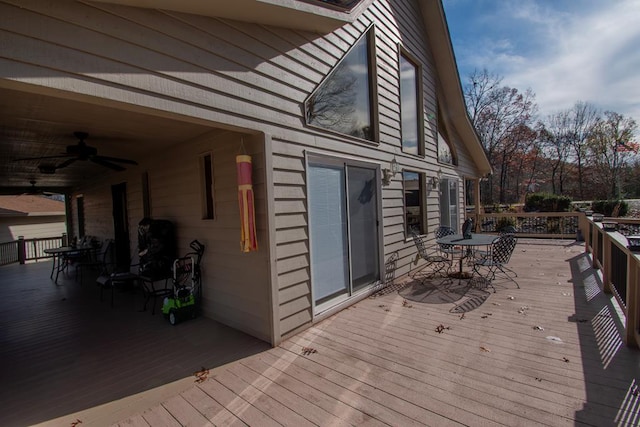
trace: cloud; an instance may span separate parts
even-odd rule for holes
[[[541,116],[571,107],[577,100],[591,102],[599,108],[613,110],[640,121],[640,101],[637,95],[640,85],[640,26],[636,24],[640,11],[640,0],[623,0],[614,2],[597,1],[575,2],[566,1],[542,2],[481,2],[476,11],[481,13],[468,16],[467,28],[454,45],[463,81],[470,71],[483,68],[504,77],[503,83],[523,91],[530,87],[535,94]],[[461,2],[454,2],[457,7],[462,7]]]

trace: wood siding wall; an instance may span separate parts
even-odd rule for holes
[[[13,82],[34,84],[93,97],[91,102],[116,101],[130,108],[146,108],[168,117],[219,127],[256,130],[270,137],[268,151],[252,143],[257,165],[272,164],[272,188],[261,188],[262,195],[272,190],[273,200],[259,202],[258,226],[261,239],[271,238],[276,250],[272,254],[266,241],[257,255],[241,256],[237,250],[237,225],[232,206],[236,201],[229,181],[216,199],[216,211],[222,216],[211,226],[198,217],[197,181],[192,157],[209,144],[214,153],[216,174],[220,173],[224,180],[236,182],[230,157],[237,152],[237,141],[213,139],[193,142],[175,141],[181,145],[168,153],[152,156],[137,170],[113,176],[84,188],[87,234],[112,235],[110,184],[127,178],[131,231],[142,213],[140,172],[149,171],[153,217],[176,220],[182,251],[190,239],[207,237],[205,283],[206,313],[274,343],[313,321],[309,261],[305,152],[313,152],[362,160],[386,168],[394,156],[403,168],[434,176],[440,168],[446,176],[459,178],[460,202],[463,207],[464,176],[476,176],[473,163],[462,144],[452,135],[460,166],[439,165],[436,160],[438,84],[419,6],[415,0],[377,0],[355,22],[326,35],[176,13],[69,1],[16,0],[0,2],[0,35],[4,43],[0,65]],[[302,104],[351,46],[372,24],[376,26],[376,50],[380,144],[372,144],[305,127]],[[426,151],[424,158],[401,153],[398,60],[399,44],[422,64],[422,71]],[[404,198],[401,173],[382,189],[385,260],[394,252],[399,254],[396,276],[409,272],[416,250],[404,231]],[[439,222],[438,191],[430,190],[426,197],[429,236]],[[269,298],[270,268],[274,266],[277,291]],[[273,224],[267,224],[266,205],[273,202]],[[273,320],[263,303],[272,304]],[[273,228],[275,236],[266,235]]]
[[[5,242],[17,240],[20,235],[26,239],[33,238],[58,237],[66,232],[65,215],[57,215],[55,216],[40,216],[0,218],[0,242]]]

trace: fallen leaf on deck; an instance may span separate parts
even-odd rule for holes
[[[209,373],[209,370],[203,367],[200,371],[195,372],[194,375],[196,377],[195,382],[197,383],[201,383],[205,381],[208,377]]]
[[[412,305],[408,303],[409,302],[405,299],[404,301],[403,299],[403,307],[412,308]]]
[[[537,326],[533,326],[534,331],[535,330],[544,331],[544,328],[540,326],[536,325]]]
[[[77,421],[71,423],[71,427],[75,427],[79,424],[82,424],[82,421],[79,419],[75,420]]]
[[[558,344],[562,344],[564,342],[559,337],[551,336],[547,336],[546,339],[554,343]]]
[[[450,327],[446,327],[442,324],[441,324],[437,326],[435,330],[438,333],[443,333],[445,329],[450,329]]]
[[[510,300],[515,300],[515,297],[511,296],[508,296],[507,299]]]
[[[567,363],[569,363],[569,359],[565,357],[563,357],[563,361]]]
[[[317,353],[317,350],[313,348],[309,347],[303,347],[301,351],[303,355],[309,356],[308,355]]]
[[[496,306],[500,306],[502,304],[495,302],[491,303]]]
[[[481,351],[487,352],[491,352],[491,350],[483,346],[480,347]]]
[[[462,313],[460,317],[458,318],[461,320],[463,320],[465,317],[465,313]]]

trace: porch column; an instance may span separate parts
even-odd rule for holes
[[[483,213],[483,209],[481,205],[480,188],[480,183],[481,179],[477,177],[474,181],[474,203],[475,209],[474,216],[475,231],[477,232],[481,231],[480,223],[481,217],[479,216]]]
[[[640,346],[640,338],[638,334],[639,327],[640,305],[640,294],[638,290],[639,281],[638,274],[639,265],[635,255],[631,251],[627,251],[627,274],[626,303],[627,304],[625,333],[624,340],[627,346],[636,347]]]

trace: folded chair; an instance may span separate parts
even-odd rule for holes
[[[447,273],[452,266],[452,260],[445,256],[441,255],[438,251],[429,249],[424,241],[422,236],[415,232],[412,232],[413,241],[418,251],[418,256],[426,262],[425,266],[419,272],[426,272],[425,278],[431,278],[445,269]]]
[[[473,267],[475,273],[482,277],[486,280],[488,286],[491,286],[496,293],[496,290],[493,281],[498,273],[503,277],[515,283],[518,288],[520,288],[514,277],[517,277],[517,274],[507,266],[518,240],[512,234],[506,234],[495,239],[491,246],[488,254],[484,257],[476,260]],[[486,274],[481,274],[483,270]]]

